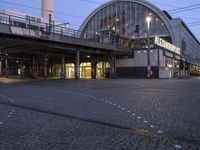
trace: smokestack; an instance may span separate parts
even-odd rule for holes
[[[55,21],[54,20],[54,0],[42,0],[42,17],[48,20],[50,19],[49,16],[51,16],[51,20]]]

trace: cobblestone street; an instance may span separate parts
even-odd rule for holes
[[[0,150],[174,150],[178,149],[189,150],[200,150],[200,78],[181,80],[177,79],[167,80],[126,79],[106,80],[81,80],[77,81],[73,80],[32,80],[10,79],[0,78]]]

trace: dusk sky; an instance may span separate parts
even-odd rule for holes
[[[71,28],[76,29],[78,29],[85,18],[96,8],[102,4],[108,1],[109,0],[89,0],[93,2],[88,2],[80,0],[55,0],[55,15],[56,21],[64,23],[65,22],[69,22]],[[40,16],[41,14],[41,0],[0,0],[0,9],[2,10],[6,9],[10,9],[18,11]],[[170,14],[174,17],[178,17],[182,18],[185,22],[190,24],[189,27],[198,39],[200,40],[200,29],[199,31],[200,24],[200,20],[199,15],[200,11],[200,8],[180,13],[172,14]],[[150,0],[148,1],[154,4],[158,7],[163,10],[167,10],[167,11],[182,7],[198,4],[200,3],[199,0],[189,0],[191,1],[185,0],[178,1],[170,0]],[[191,23],[195,23],[192,26]]]

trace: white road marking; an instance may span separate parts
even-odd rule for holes
[[[132,116],[135,116],[137,114],[133,113],[132,112]]]
[[[9,112],[9,115],[12,115],[13,113],[14,112]]]
[[[156,133],[162,134],[163,132],[164,131],[159,131]]]
[[[128,109],[127,113],[131,113],[130,109],[129,111]]]
[[[0,95],[0,97],[1,97],[8,100],[12,103],[14,103],[14,100],[12,98],[2,95]]]
[[[175,148],[178,149],[182,149],[182,146],[180,145],[175,145]]]
[[[154,125],[150,125],[150,128],[155,128],[155,126]]]
[[[148,121],[144,121],[144,123],[148,123]]]
[[[127,109],[123,108],[121,109],[124,111]]]

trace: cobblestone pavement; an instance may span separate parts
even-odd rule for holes
[[[0,78],[0,150],[174,150],[178,149],[182,150],[200,150],[200,79],[177,80],[161,80],[129,79],[103,80],[82,80],[78,81],[72,80],[32,80],[10,79]]]

